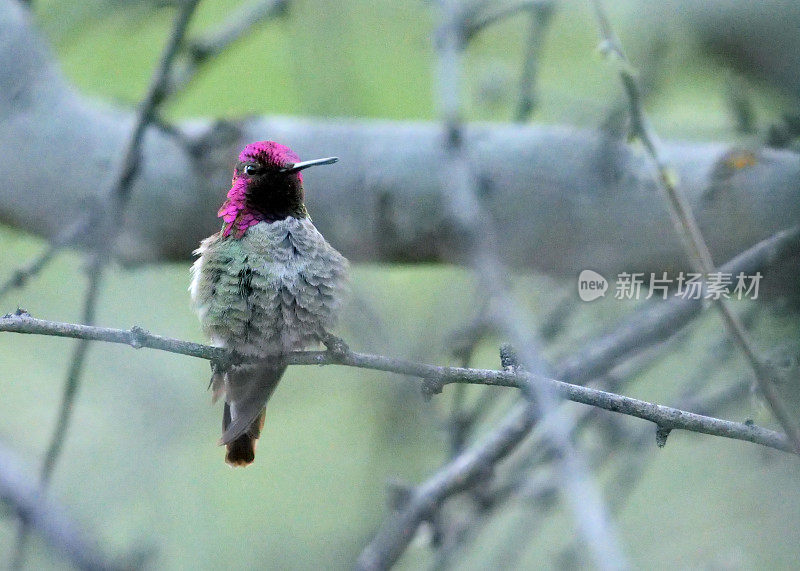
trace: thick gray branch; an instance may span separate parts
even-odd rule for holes
[[[141,168],[133,189],[116,251],[124,262],[187,258],[200,239],[218,229],[215,213],[229,186],[231,166],[241,146],[251,140],[271,138],[287,143],[305,157],[337,154],[342,160],[337,166],[307,175],[307,201],[315,223],[332,243],[354,261],[461,260],[461,252],[441,199],[439,170],[444,161],[439,125],[419,122],[331,120],[268,117],[221,125],[210,119],[186,121],[176,126],[192,144],[152,126],[145,133]],[[665,207],[652,199],[656,189],[647,160],[624,143],[595,132],[564,127],[477,124],[464,129],[468,158],[482,185],[482,201],[503,229],[498,245],[510,265],[566,275],[588,267],[604,272],[684,269],[682,250],[672,231]],[[134,112],[95,102],[75,92],[64,80],[49,49],[16,2],[0,2],[0,159],[0,220],[50,238],[96,200],[96,194],[109,187],[134,122]],[[762,150],[746,161],[732,161],[727,144],[664,143],[664,159],[675,166],[715,259],[725,259],[763,238],[800,220],[800,159],[794,152]]]

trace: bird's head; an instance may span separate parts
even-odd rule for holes
[[[232,185],[225,202],[217,214],[223,219],[223,236],[232,235],[239,239],[249,227],[261,221],[272,222],[290,217],[303,218],[307,216],[304,201],[302,170],[311,166],[335,163],[338,159],[334,157],[303,161],[290,149],[284,145],[271,141],[249,143],[240,154],[233,173]]]

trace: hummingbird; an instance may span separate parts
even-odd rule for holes
[[[347,281],[348,261],[329,244],[313,224],[304,203],[303,170],[310,167],[335,163],[338,159],[334,157],[303,161],[288,147],[272,141],[250,143],[240,152],[226,200],[218,212],[223,224],[219,232],[203,240],[194,254],[199,256],[192,266],[191,299],[204,331],[215,346],[223,347],[244,358],[242,363],[211,374],[212,402],[224,396],[222,444],[226,445],[225,461],[232,466],[246,466],[254,462],[256,445],[264,423],[266,406],[286,368],[280,357],[287,352],[304,349],[323,341],[333,327],[342,304]]]

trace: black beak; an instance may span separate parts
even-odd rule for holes
[[[336,163],[338,161],[338,157],[329,157],[327,158],[315,159],[292,164],[280,170],[280,172],[287,173],[297,172],[312,166],[319,165],[323,165]]]

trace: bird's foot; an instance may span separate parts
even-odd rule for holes
[[[344,340],[330,333],[325,333],[322,337],[322,342],[326,347],[327,351],[338,360],[340,360],[350,353],[350,349]]]
[[[213,374],[223,374],[234,366],[239,365],[247,361],[245,357],[234,351],[228,351],[221,359],[212,359],[210,363]]]

